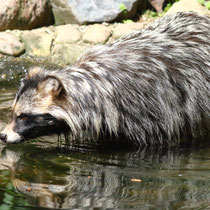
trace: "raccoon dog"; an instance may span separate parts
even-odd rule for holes
[[[77,137],[84,134],[99,140],[104,136],[121,144],[126,139],[126,144],[139,145],[170,145],[181,141],[186,137],[190,137],[191,141],[199,137],[205,137],[209,132],[210,106],[210,20],[206,17],[191,13],[178,13],[161,18],[143,30],[135,32],[111,44],[95,47],[84,53],[74,65],[61,70],[46,71],[40,68],[33,68],[24,79],[14,102],[12,110],[12,122],[6,126],[0,135],[1,141],[9,143],[15,143],[39,136],[57,133],[71,133],[72,136]]]

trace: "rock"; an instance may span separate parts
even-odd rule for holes
[[[52,54],[53,62],[58,64],[62,63],[63,64],[70,65],[68,64],[73,64],[77,59],[86,49],[90,47],[90,45],[80,44],[82,45],[71,43],[73,44],[58,44],[54,46],[52,50]]]
[[[144,9],[146,6],[147,0],[114,0],[116,1],[105,0],[101,1],[101,0],[90,1],[84,0],[51,0],[51,3],[56,25],[59,25],[71,23],[77,23],[82,24],[87,23],[106,22],[110,22],[112,21],[125,19],[133,17],[136,15],[139,8]],[[124,5],[127,10],[127,14],[123,13],[121,9],[120,10],[120,5]]]
[[[119,38],[128,34],[135,30],[139,30],[144,28],[147,25],[141,22],[136,22],[138,23],[133,23],[121,24],[117,24],[113,31],[113,33],[112,38],[115,39],[119,39]]]
[[[68,24],[70,25],[64,25],[55,27],[55,31],[57,35],[55,41],[57,43],[73,43],[79,41],[81,37],[81,33],[80,32],[77,28],[78,27]]]
[[[181,0],[173,4],[171,8],[167,11],[166,15],[170,14],[183,11],[192,11],[196,12],[200,14],[206,15],[210,15],[210,11],[204,7],[199,3],[198,2],[197,0]]]
[[[3,54],[14,56],[18,56],[23,53],[25,49],[23,44],[12,34],[4,32],[3,32],[1,33],[0,34],[0,52]]]
[[[149,0],[149,1],[153,8],[156,8],[154,9],[158,12],[162,12],[163,5],[165,1],[166,0]]]
[[[94,24],[94,25],[89,26],[84,33],[83,37],[83,41],[86,42],[88,42],[94,44],[103,44],[107,41],[111,34],[112,29],[111,26],[106,26],[98,24]]]
[[[4,1],[0,1],[0,31],[2,31],[8,29],[30,29],[46,25],[49,25],[53,23],[53,17],[50,5],[49,4],[48,0],[38,0],[34,1],[18,0],[2,0]]]
[[[21,37],[22,42],[26,43],[25,44],[26,53],[32,56],[44,56],[42,57],[50,56],[51,50],[52,42],[54,38],[54,34],[48,29],[36,29],[38,30],[27,31],[22,34]]]

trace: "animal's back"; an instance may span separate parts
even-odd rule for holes
[[[198,136],[207,130],[207,122],[209,118],[210,110],[210,64],[209,60],[210,50],[210,19],[193,13],[179,13],[162,18],[141,31],[135,32],[113,43],[106,46],[100,46],[92,49],[85,54],[77,61],[76,65],[93,72],[97,69],[96,75],[100,75],[104,80],[104,89],[108,91],[108,94],[101,94],[105,101],[104,110],[107,121],[111,123],[110,127],[115,127],[123,133],[125,133],[139,143],[168,143],[177,140],[186,135],[194,137]],[[112,104],[117,110],[115,115],[109,117],[109,106],[105,104]]]
[[[80,136],[95,138],[99,141],[105,137],[105,143],[109,144],[110,140],[123,144],[143,145],[147,144],[170,145],[176,142],[182,142],[184,137],[188,137],[191,141],[199,137],[205,138],[209,132],[210,108],[210,64],[209,60],[210,50],[210,22],[208,18],[191,13],[178,13],[160,19],[145,29],[131,34],[111,44],[96,47],[86,52],[74,65],[61,70],[49,71],[38,70],[30,71],[26,77],[16,97],[13,107],[13,120],[0,135],[2,141],[11,143],[20,142],[30,138],[54,133],[69,132],[76,138]]]

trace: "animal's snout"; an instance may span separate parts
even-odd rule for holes
[[[2,142],[6,143],[7,139],[7,135],[4,133],[0,133],[0,138]]]
[[[22,141],[22,136],[21,136],[15,131],[14,131],[13,127],[14,129],[14,124],[13,122],[9,124],[8,124],[0,134],[0,140],[5,143],[16,143]]]

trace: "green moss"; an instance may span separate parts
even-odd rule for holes
[[[207,2],[206,2],[205,6],[209,11],[210,9],[210,1],[209,1]]]
[[[129,23],[134,22],[132,20],[128,19],[127,18],[127,7],[123,4],[122,3],[120,4],[119,5],[120,10],[123,12],[125,18],[124,19],[122,22],[125,23]]]
[[[205,0],[197,0],[200,4],[204,6],[205,2]]]
[[[124,4],[120,3],[122,4],[119,4],[119,7],[121,11],[127,14],[127,8]]]
[[[210,1],[202,0],[197,0],[200,4],[204,6],[209,10],[210,10]]]

